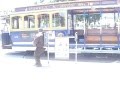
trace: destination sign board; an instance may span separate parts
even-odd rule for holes
[[[80,2],[81,1],[77,2],[71,2],[57,3],[52,4],[38,5],[34,6],[22,7],[15,8],[15,12],[31,11],[38,10],[54,9],[65,8],[70,8],[74,7],[72,8],[76,7],[87,6],[92,6],[105,5],[112,5],[117,4],[117,0],[104,0],[102,1],[94,1],[84,2],[86,1],[82,2],[84,1]]]

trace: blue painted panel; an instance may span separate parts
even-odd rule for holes
[[[21,41],[21,36],[20,32],[14,32],[10,33],[11,38],[13,42],[17,42]]]
[[[15,42],[29,42],[33,41],[34,35],[35,37],[36,32],[33,32],[25,31],[23,32],[12,32],[10,33],[12,41]]]
[[[33,47],[32,43],[31,45],[29,44],[15,44],[12,46],[19,47]]]
[[[58,36],[68,36],[69,34],[68,30],[56,30],[55,33],[56,38]]]

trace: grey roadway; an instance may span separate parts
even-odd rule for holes
[[[66,61],[68,60],[50,60],[50,62],[48,65],[47,60],[43,60],[46,58],[43,58],[42,63],[43,67],[35,67],[34,64],[34,58],[32,58],[30,54],[30,57],[29,55],[24,58],[23,59],[23,54],[15,53],[6,53],[9,51],[1,50],[0,61],[0,90],[120,90],[120,67],[119,58],[110,60],[110,61],[104,57],[101,58],[96,56],[96,58],[94,58],[90,55],[89,57],[89,55],[80,58],[82,59],[77,62],[74,62],[74,60]],[[107,64],[106,62],[107,60]]]

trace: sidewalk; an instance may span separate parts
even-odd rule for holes
[[[20,59],[20,61],[18,57],[18,60],[10,58],[7,58],[3,60],[0,59],[0,83],[1,85],[0,90],[120,90],[119,84],[120,82],[120,74],[119,70],[120,66],[119,63],[98,63],[82,62],[78,62],[76,63],[72,61],[60,61],[54,60],[50,61],[49,66],[47,60],[41,60],[43,67],[35,67],[34,64],[34,60],[30,59]]]

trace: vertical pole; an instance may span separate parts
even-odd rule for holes
[[[118,35],[120,31],[119,32],[120,26],[119,27],[120,23],[120,21],[119,23],[120,19],[119,10],[118,11]]]
[[[86,20],[85,9],[84,12],[84,45],[83,49],[85,50],[86,40]]]
[[[117,32],[118,38],[118,50],[120,50],[120,47],[119,49],[120,45],[120,39],[119,38],[120,28],[119,24],[120,26],[120,13],[119,15],[120,11],[119,12],[120,7],[118,10],[118,19],[117,17],[118,21],[117,19],[118,23],[118,34]]]
[[[78,37],[77,39],[78,35],[77,37],[77,32],[75,32],[75,43],[76,41],[75,48],[76,52],[75,53],[75,60],[77,63],[77,41]]]
[[[66,21],[67,31],[70,35],[70,28],[68,28],[68,11],[67,9],[66,16]],[[70,23],[70,22],[69,21],[69,23]]]
[[[102,20],[102,9],[100,9],[100,50],[102,50],[102,22],[101,24]]]
[[[47,56],[48,63],[49,65],[49,33],[47,31],[47,55],[48,57]]]
[[[35,15],[35,28],[38,28],[38,15]]]
[[[72,27],[73,35],[75,35],[74,24],[74,19],[75,21],[73,11],[71,11],[72,18],[71,16],[72,22]]]
[[[50,11],[49,16],[49,23],[50,29],[51,31],[53,23],[51,22],[53,22],[52,15],[53,15]]]

